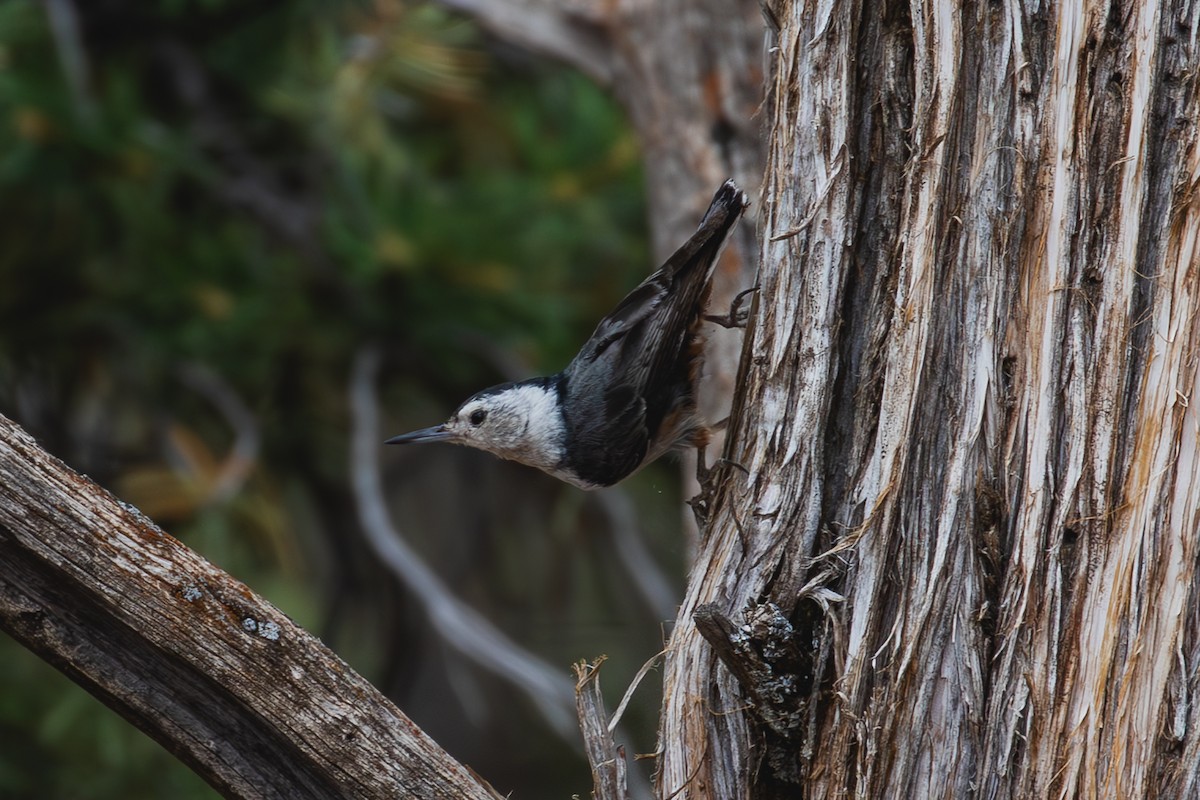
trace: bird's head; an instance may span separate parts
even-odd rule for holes
[[[544,378],[526,382],[504,384],[480,391],[464,401],[445,423],[411,432],[387,440],[387,444],[404,444],[440,441],[470,446],[512,460],[543,469],[552,469],[562,460],[564,428],[556,391]]]

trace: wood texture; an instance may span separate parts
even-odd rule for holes
[[[0,415],[0,627],[68,675],[166,747],[226,796],[252,798],[498,798],[497,794],[453,760],[384,697],[329,650],[245,586],[172,539],[141,514],[47,454],[15,424]]]
[[[1033,5],[785,2],[772,6],[780,26],[762,232],[762,288],[731,432],[733,461],[710,501],[712,524],[697,561],[667,660],[660,794],[713,798],[788,796],[786,762],[798,767],[805,797],[1184,797],[1196,794],[1200,767],[1197,581],[1200,423],[1190,401],[1198,383],[1200,184],[1197,77],[1200,6],[1146,2]],[[813,656],[800,746],[764,739],[765,721],[690,622],[705,606],[733,619],[765,600],[780,606]]]
[[[580,662],[575,665],[577,714],[583,738],[584,746],[592,774],[594,800],[627,800],[630,796],[627,784],[627,770],[624,752],[614,741],[599,681],[600,668],[605,659],[601,657],[591,663]]]
[[[1077,4],[834,2],[765,2],[773,24],[766,179],[759,208],[761,286],[741,365],[726,464],[718,467],[705,507],[710,521],[666,655],[657,790],[661,798],[1178,798],[1200,793],[1199,420],[1190,398],[1200,384],[1200,96],[1200,3],[1147,0]],[[713,185],[755,166],[759,29],[753,5],[673,2],[554,3],[537,0],[462,0],[479,18],[608,82],[626,105],[644,142],[656,248],[663,255],[689,231]],[[264,669],[275,682],[292,674],[262,655],[247,672],[226,670],[187,638],[209,618],[225,620],[223,645],[258,652],[279,646],[256,631],[293,631],[251,597],[155,566],[166,537],[110,501],[109,531],[136,523],[147,567],[102,536],[121,571],[129,560],[167,598],[183,591],[197,624],[146,628],[155,649],[170,656],[172,697],[209,689],[202,674],[239,687]],[[113,615],[93,635],[113,655],[131,645],[103,637],[133,635],[140,595],[126,596],[52,548],[26,563],[12,531],[32,522],[0,516],[2,561],[34,575],[18,591],[62,596],[84,574],[99,582],[67,605]],[[298,750],[287,750],[268,725],[257,734],[281,759],[298,753],[296,783],[312,795],[327,789],[316,723],[297,711]],[[6,583],[4,620],[31,641],[88,638],[61,632]],[[73,501],[22,507],[47,519],[78,517]],[[751,251],[743,239],[729,257],[744,289]],[[199,747],[192,762],[214,771],[237,753],[206,757]],[[236,703],[252,708],[264,697],[241,689]]]

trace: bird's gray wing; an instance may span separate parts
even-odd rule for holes
[[[600,322],[592,336],[564,372],[567,396],[564,409],[569,433],[588,462],[604,480],[583,476],[605,486],[614,483],[636,469],[646,455],[651,437],[670,408],[674,386],[688,379],[694,353],[689,353],[704,306],[712,269],[725,239],[746,205],[746,196],[729,181],[718,190],[696,233],[655,272],[621,301],[615,309]]]
[[[647,427],[645,402],[635,387],[625,382],[604,387],[587,387],[584,381],[577,379],[573,382],[568,378],[567,390],[568,400],[563,412],[570,436],[570,448],[567,459],[572,470],[584,480],[602,486],[612,485],[636,470],[644,460],[649,444],[650,433]]]
[[[620,302],[615,309],[602,319],[571,365],[597,359],[610,347],[653,316],[660,331],[642,345],[654,347],[659,339],[685,333],[688,326],[704,309],[697,307],[701,296],[707,288],[713,267],[728,234],[742,213],[748,201],[744,193],[731,181],[726,181],[718,190],[696,231],[667,261]]]

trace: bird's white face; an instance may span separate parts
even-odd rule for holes
[[[484,390],[463,403],[445,425],[453,441],[487,451],[501,457],[543,469],[553,469],[563,458],[563,423],[555,394],[536,384],[517,384],[498,390]]]
[[[564,425],[556,393],[537,383],[502,385],[482,391],[465,401],[444,424],[393,438],[392,443],[405,443],[443,441],[475,447],[506,459],[517,461],[555,474],[564,457]]]

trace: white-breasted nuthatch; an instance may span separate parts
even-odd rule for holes
[[[686,445],[704,447],[710,430],[696,415],[695,387],[702,367],[702,339],[699,332],[705,316],[714,265],[728,236],[750,200],[732,181],[726,181],[715,195],[696,232],[666,263],[622,300],[604,319],[568,366],[556,375],[503,384],[480,391],[461,404],[446,423],[388,439],[389,444],[443,441],[471,446],[539,469],[585,490],[613,485],[670,450]]]

